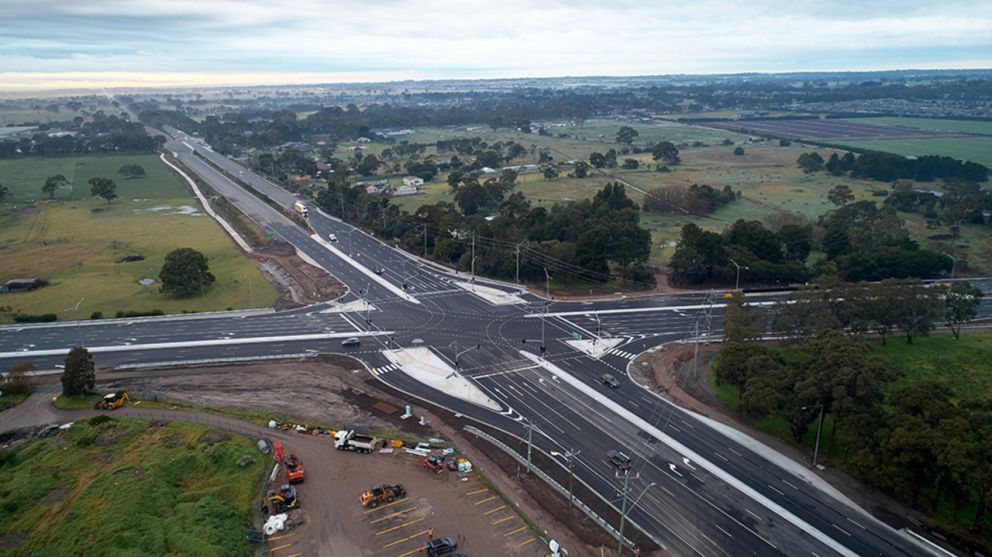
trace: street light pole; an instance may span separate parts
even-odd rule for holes
[[[545,266],[544,271],[544,272],[546,276],[546,300],[550,300],[549,286],[550,282],[550,277],[546,267]]]
[[[824,407],[822,403],[820,403],[820,410],[819,421],[816,438],[812,466],[816,468],[821,435],[823,425],[824,417]]]
[[[528,420],[524,417],[524,426],[527,430],[527,473],[530,474],[532,466],[532,436],[534,427],[533,423]]]
[[[574,457],[582,451],[574,449],[570,449],[565,453],[561,453],[554,451],[550,452],[552,456],[558,456],[565,457],[567,461],[569,477],[568,493],[569,503],[569,508],[572,508],[574,499],[573,494],[573,481],[574,477],[573,470]]]
[[[251,278],[246,274],[242,275],[247,279],[249,283],[250,297],[252,307],[254,307],[253,285],[252,284]]]
[[[519,242],[516,246],[516,283],[519,284],[520,282],[520,246]]]
[[[742,267],[736,262],[732,259],[728,258],[731,263],[736,267],[736,276],[735,291],[739,290],[740,274]],[[747,266],[743,266],[744,269],[749,269]]]
[[[470,282],[474,282],[474,269],[476,257],[475,254],[475,237],[474,233],[472,237],[471,254],[471,277]]]

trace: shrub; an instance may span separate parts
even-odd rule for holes
[[[40,323],[57,321],[58,318],[56,314],[51,313],[50,313],[36,315],[30,314],[19,314],[14,316],[14,321],[17,323]]]
[[[103,315],[101,311],[95,311],[91,313],[90,319],[93,320],[103,319]]]

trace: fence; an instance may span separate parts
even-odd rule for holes
[[[465,425],[464,429],[470,433],[486,440],[499,448],[523,465],[527,467],[527,460],[503,442],[471,425]],[[573,498],[575,506],[590,518],[615,537],[619,538],[619,531],[610,524],[587,505],[577,498]],[[554,489],[567,498],[569,494],[568,489],[560,484],[539,468],[530,465],[530,470]],[[625,542],[629,547],[634,548],[633,542],[625,538]]]

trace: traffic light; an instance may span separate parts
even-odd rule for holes
[[[527,343],[527,339],[525,338],[522,339],[522,344],[526,344]]]

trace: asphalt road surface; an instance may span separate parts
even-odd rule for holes
[[[453,284],[469,278],[437,269],[310,206],[309,223],[320,240],[229,178],[236,177],[288,209],[297,198],[177,130],[168,129],[171,138],[167,145],[183,163],[272,234],[288,242],[346,284],[350,291],[338,301],[283,312],[257,311],[0,327],[0,367],[29,359],[42,369],[57,369],[69,347],[82,344],[92,350],[100,367],[341,352],[362,360],[377,379],[397,389],[525,439],[530,423],[534,447],[566,463],[563,454],[576,449],[574,476],[619,509],[624,478],[606,459],[606,451],[620,449],[634,460],[629,481],[628,518],[673,554],[706,556],[929,555],[923,546],[845,503],[676,406],[629,381],[628,363],[646,348],[703,334],[719,336],[722,298],[697,294],[593,302],[562,302],[520,293],[520,303],[497,306]],[[381,351],[415,345],[426,346],[502,406],[495,412],[430,388],[390,364]],[[590,357],[564,341],[594,339],[618,343],[599,358]],[[366,311],[337,311],[337,304],[362,303],[370,304]],[[619,379],[619,388],[605,388],[599,380],[605,372]],[[478,280],[481,285],[516,293],[514,285]],[[360,346],[341,347],[342,338],[359,336]],[[754,296],[750,303],[770,303],[774,296]],[[990,316],[990,304],[982,304],[981,315]]]

